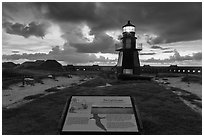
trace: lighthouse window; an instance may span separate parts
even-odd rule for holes
[[[131,26],[127,26],[123,28],[123,32],[134,32],[135,31],[135,27]]]
[[[131,39],[127,38],[126,41],[126,48],[129,49],[131,48]]]

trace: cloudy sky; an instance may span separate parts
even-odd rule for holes
[[[154,65],[168,65],[172,64],[183,65],[202,65],[202,3],[152,3],[148,2],[144,3],[140,3],[136,2],[132,3],[98,3],[84,2],[70,3],[10,3],[4,2],[2,5],[2,56],[3,61],[11,61],[18,63],[29,60],[48,59],[55,59],[64,64],[87,65],[91,65],[95,64],[102,65],[116,65],[118,56],[114,46],[120,43],[121,31],[123,25],[125,25],[129,19],[136,27],[137,43],[142,43],[143,49],[140,53],[140,57],[141,65],[147,64]]]

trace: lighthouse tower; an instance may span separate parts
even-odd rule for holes
[[[119,54],[117,66],[117,76],[119,77],[123,75],[140,75],[140,66],[139,55],[139,51],[143,50],[141,45],[137,45],[136,42],[137,37],[135,37],[135,26],[128,21],[128,23],[122,27],[123,33],[122,32],[123,37],[121,38],[122,42],[121,46],[117,47],[116,46],[116,51],[119,51]]]

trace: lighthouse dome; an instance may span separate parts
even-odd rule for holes
[[[128,21],[128,23],[122,27],[124,33],[125,32],[129,32],[127,33],[131,32],[135,32],[135,26],[134,25],[129,22],[131,21]]]

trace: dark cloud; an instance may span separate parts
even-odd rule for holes
[[[194,52],[192,56],[188,55],[184,56],[181,56],[178,51],[174,50],[174,55],[172,56],[170,56],[170,60],[180,61],[187,60],[202,60],[202,53],[201,52],[195,53]]]
[[[101,64],[99,63],[115,64],[117,63],[117,59],[110,59],[100,56],[98,59],[94,54],[82,53],[73,53],[73,50],[75,49],[67,49],[63,50],[58,46],[56,46],[52,48],[52,49],[48,54],[42,53],[29,54],[25,53],[21,54],[3,55],[2,58],[2,59],[9,60],[13,60],[26,59],[30,60],[47,59],[54,59],[60,61],[64,61],[68,63],[69,64],[90,63],[94,64],[95,63]],[[172,63],[186,61],[201,61],[202,59],[202,52],[194,53],[193,52],[192,56],[189,55],[181,56],[178,51],[174,50],[174,55],[171,56],[167,59],[154,59],[153,57],[149,59],[145,60],[141,60],[142,62],[155,63]],[[143,55],[152,55],[155,53],[143,53]],[[65,43],[65,47],[69,43]]]
[[[178,51],[174,50],[174,55],[171,56],[167,59],[158,59],[150,58],[152,59],[143,60],[143,62],[159,63],[167,63],[181,61],[201,61],[202,59],[202,54],[201,52],[195,53],[194,52],[192,56],[189,55],[181,56]]]
[[[82,62],[91,62],[95,60],[107,62],[107,60],[102,57],[98,59],[92,54],[90,55],[85,53],[94,53],[98,52],[107,53],[111,53],[115,51],[115,44],[112,38],[105,34],[105,31],[109,31],[119,29],[130,20],[136,27],[136,33],[140,32],[143,37],[142,33],[153,34],[146,40],[152,47],[150,48],[155,49],[165,50],[169,48],[154,45],[160,43],[168,43],[182,41],[187,41],[201,39],[202,33],[202,2],[179,3],[177,2],[173,3],[165,2],[161,3],[157,2],[154,3],[150,2],[134,2],[100,3],[85,2],[69,3],[71,2],[65,3],[61,2],[59,3],[3,3],[2,7],[3,27],[7,33],[22,36],[26,38],[31,36],[42,37],[46,36],[47,23],[42,23],[38,24],[37,21],[47,21],[60,26],[61,30],[64,34],[62,37],[70,43],[68,47],[72,46],[73,50],[67,49],[62,50],[58,47],[54,47],[48,54],[41,53],[31,54],[23,54],[3,55],[4,58],[8,58],[15,59],[19,58],[36,59],[44,59],[51,58],[61,60],[67,60],[67,62],[75,63]],[[199,60],[202,55],[197,53],[192,56],[181,56],[174,51],[174,56],[164,61],[187,60]],[[86,24],[91,30],[90,35],[95,35],[95,40],[91,43],[83,43],[87,39],[82,34],[80,27],[84,25],[81,24]],[[23,14],[27,11],[29,11],[32,17],[28,16],[29,14]],[[73,32],[67,24],[73,25]],[[141,53],[148,55],[155,55],[152,53]],[[23,24],[31,21],[30,25]],[[35,17],[36,22],[31,22]],[[164,51],[164,53],[171,52],[169,51]],[[75,28],[79,28],[76,32]],[[154,57],[151,61],[155,61]],[[21,17],[25,15],[25,18]]]
[[[20,54],[4,55],[3,54],[2,59],[9,60],[16,60],[23,59],[34,60],[45,59],[43,60],[50,59],[54,59],[60,61],[64,61],[68,63],[69,64],[89,63],[93,63],[92,64],[96,63],[100,64],[101,63],[108,63],[106,64],[113,63],[111,64],[115,63],[116,65],[117,60],[114,60],[106,58],[102,56],[99,57],[99,58],[95,55],[94,54],[82,53],[75,53],[74,50],[75,49],[69,48],[63,50],[58,46],[56,46],[52,48],[52,50],[48,53],[42,53],[28,54],[26,53]],[[64,47],[67,47],[67,44],[69,43],[65,43]]]
[[[153,49],[155,49],[166,50],[170,48],[163,48],[160,46],[154,45],[150,47]]]
[[[173,53],[175,51],[173,50],[170,50],[166,51],[161,52],[163,53]]]
[[[19,51],[12,51],[12,53],[19,53]]]
[[[71,46],[77,49],[77,52],[86,53],[95,53],[99,52],[106,53],[113,53],[115,50],[115,46],[114,46],[115,44],[113,38],[104,33],[100,33],[100,34],[95,35],[95,40],[94,38],[93,42],[89,43],[70,43],[70,47]]]
[[[45,16],[49,18],[55,19],[56,20],[65,21],[77,22],[81,21],[90,20],[96,21],[97,18],[95,14],[96,7],[96,3],[90,3],[92,2],[84,3],[85,2],[77,3],[71,2],[65,3],[61,3],[61,2],[59,3],[37,3],[35,4],[41,7],[39,8],[46,8],[44,9],[48,11],[46,13],[45,11]]]
[[[2,22],[7,22],[5,21],[9,20],[13,21],[14,19],[9,15],[5,12],[2,12]]]
[[[35,22],[32,22],[27,25],[22,24],[18,23],[14,23],[14,24],[10,22],[4,22],[3,24],[3,28],[5,28],[5,31],[10,34],[19,35],[24,37],[27,38],[31,36],[34,36],[43,38],[46,34],[46,29],[47,29],[49,25],[44,23],[39,24]]]
[[[140,53],[140,55],[155,55],[157,53],[151,52],[149,53]]]
[[[72,23],[76,24],[85,23],[90,27],[93,34],[108,30],[120,29],[127,21],[127,20],[131,20],[136,26],[136,31],[156,33],[157,37],[152,38],[149,42],[153,44],[164,43],[168,43],[182,41],[187,41],[201,39],[202,33],[202,3],[200,2],[138,2],[108,2],[104,3],[82,2],[71,2],[39,3],[41,2],[33,3],[9,3],[3,2],[3,17],[9,16],[6,11],[18,13],[22,13],[23,9],[28,8],[32,10],[36,17],[51,20],[57,23]],[[26,33],[14,28],[17,31],[9,30],[10,34],[14,34],[21,35],[25,37],[30,37],[29,32]],[[45,34],[39,32],[37,34],[33,32],[35,36],[41,37]],[[15,26],[21,27],[23,26],[17,23],[10,26],[16,25]]]
[[[67,41],[69,41],[71,43],[84,43],[86,41],[90,41],[85,37],[84,36],[82,30],[83,27],[80,25],[76,27],[77,26],[70,26],[72,27],[65,25],[66,26],[61,25],[61,28],[64,32],[65,33],[60,36]],[[68,28],[70,29],[67,29]]]
[[[127,20],[131,20],[136,26],[136,30],[142,31],[146,31],[154,33],[159,36],[151,40],[153,44],[162,43],[167,43],[181,41],[187,41],[192,40],[201,39],[202,21],[202,3],[200,2],[181,3],[177,2],[165,2],[161,3],[157,2],[154,3],[150,2],[146,2],[144,3],[140,2],[130,3],[132,2],[124,3],[119,2],[115,3],[95,3],[89,2],[83,3],[36,3],[35,5],[40,9],[46,9],[46,12],[44,12],[44,16],[49,19],[59,22],[75,22],[73,23],[86,22],[90,26],[93,33],[112,29],[121,29],[121,26],[126,23]]]
[[[51,51],[50,50],[49,54],[55,54],[53,55],[57,54],[61,54],[62,51],[59,46],[54,46],[56,47],[53,47]]]
[[[202,60],[202,52],[197,52],[199,53],[194,53],[193,55],[193,59],[196,60]]]

